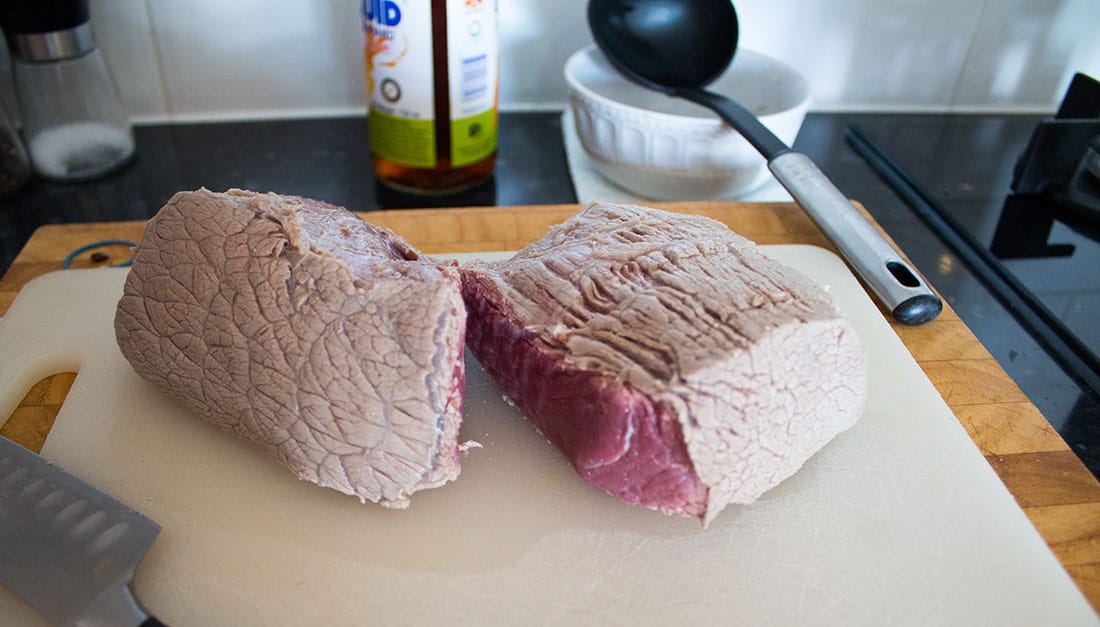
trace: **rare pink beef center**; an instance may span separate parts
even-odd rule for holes
[[[673,513],[701,516],[705,511],[707,491],[693,471],[676,415],[669,408],[607,376],[598,376],[569,364],[562,353],[543,346],[534,334],[509,320],[491,304],[498,298],[481,293],[487,287],[473,280],[465,286],[470,318],[478,321],[468,327],[467,344],[475,354],[496,356],[486,368],[508,396],[551,443],[564,453],[584,480],[627,502]]]

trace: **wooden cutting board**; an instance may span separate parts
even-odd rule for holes
[[[164,527],[134,583],[139,596],[168,624],[460,624],[571,623],[846,624],[1097,624],[1097,617],[909,353],[839,258],[818,248],[779,246],[765,251],[832,289],[869,352],[870,396],[863,420],[812,459],[803,470],[752,506],[727,508],[706,531],[695,522],[626,506],[582,483],[556,452],[521,419],[472,360],[463,435],[485,445],[465,457],[463,474],[453,485],[416,495],[409,511],[386,510],[295,480],[280,466],[169,401],[133,374],[116,349],[110,324],[125,270],[92,270],[50,274],[27,285],[0,324],[0,410],[6,415],[32,382],[53,371],[80,370],[42,454],[157,520]],[[33,624],[35,615],[5,591],[0,591],[0,624]]]

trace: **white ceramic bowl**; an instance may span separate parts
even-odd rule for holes
[[[761,185],[770,177],[763,157],[738,133],[726,125],[709,109],[638,86],[620,75],[594,45],[572,54],[564,68],[576,131],[582,145],[602,173],[619,186],[653,200],[686,200],[736,197]],[[707,88],[737,100],[788,145],[793,142],[803,122],[810,99],[809,85],[804,77],[781,61],[751,50],[739,49],[726,73]]]

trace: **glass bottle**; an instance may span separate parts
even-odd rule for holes
[[[362,18],[366,33],[365,62],[369,105],[368,124],[373,164],[377,178],[388,187],[417,193],[440,194],[468,189],[488,179],[494,171],[497,145],[499,52],[496,0],[362,0]]]
[[[29,160],[14,124],[7,112],[7,107],[0,103],[0,198],[8,197],[25,186],[31,177],[31,170]]]

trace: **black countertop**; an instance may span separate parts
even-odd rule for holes
[[[34,180],[27,188],[0,203],[0,272],[5,271],[36,227],[50,223],[148,219],[177,190],[204,187],[218,191],[233,187],[313,197],[358,211],[413,207],[577,203],[570,179],[558,112],[502,114],[498,163],[493,181],[454,196],[420,197],[392,192],[377,184],[371,170],[364,117],[305,120],[137,126],[137,159],[125,170],[93,182],[67,184]],[[846,142],[846,130],[854,124],[905,168],[924,193],[983,245],[988,245],[1009,189],[1013,167],[1040,116],[1013,115],[810,114],[794,147],[808,154],[844,193],[860,201],[930,280],[992,354],[1092,470],[1100,476],[1100,401],[1097,394],[1065,371],[947,244],[888,186]],[[1094,270],[1095,240],[1072,229],[1055,233],[1078,243],[1076,253],[1060,261],[1016,261],[1006,264],[1049,303],[1069,299],[1067,323],[1082,337],[1094,333],[1092,321],[1100,311],[1100,278]],[[1043,282],[1059,276],[1059,289],[1044,293]]]

